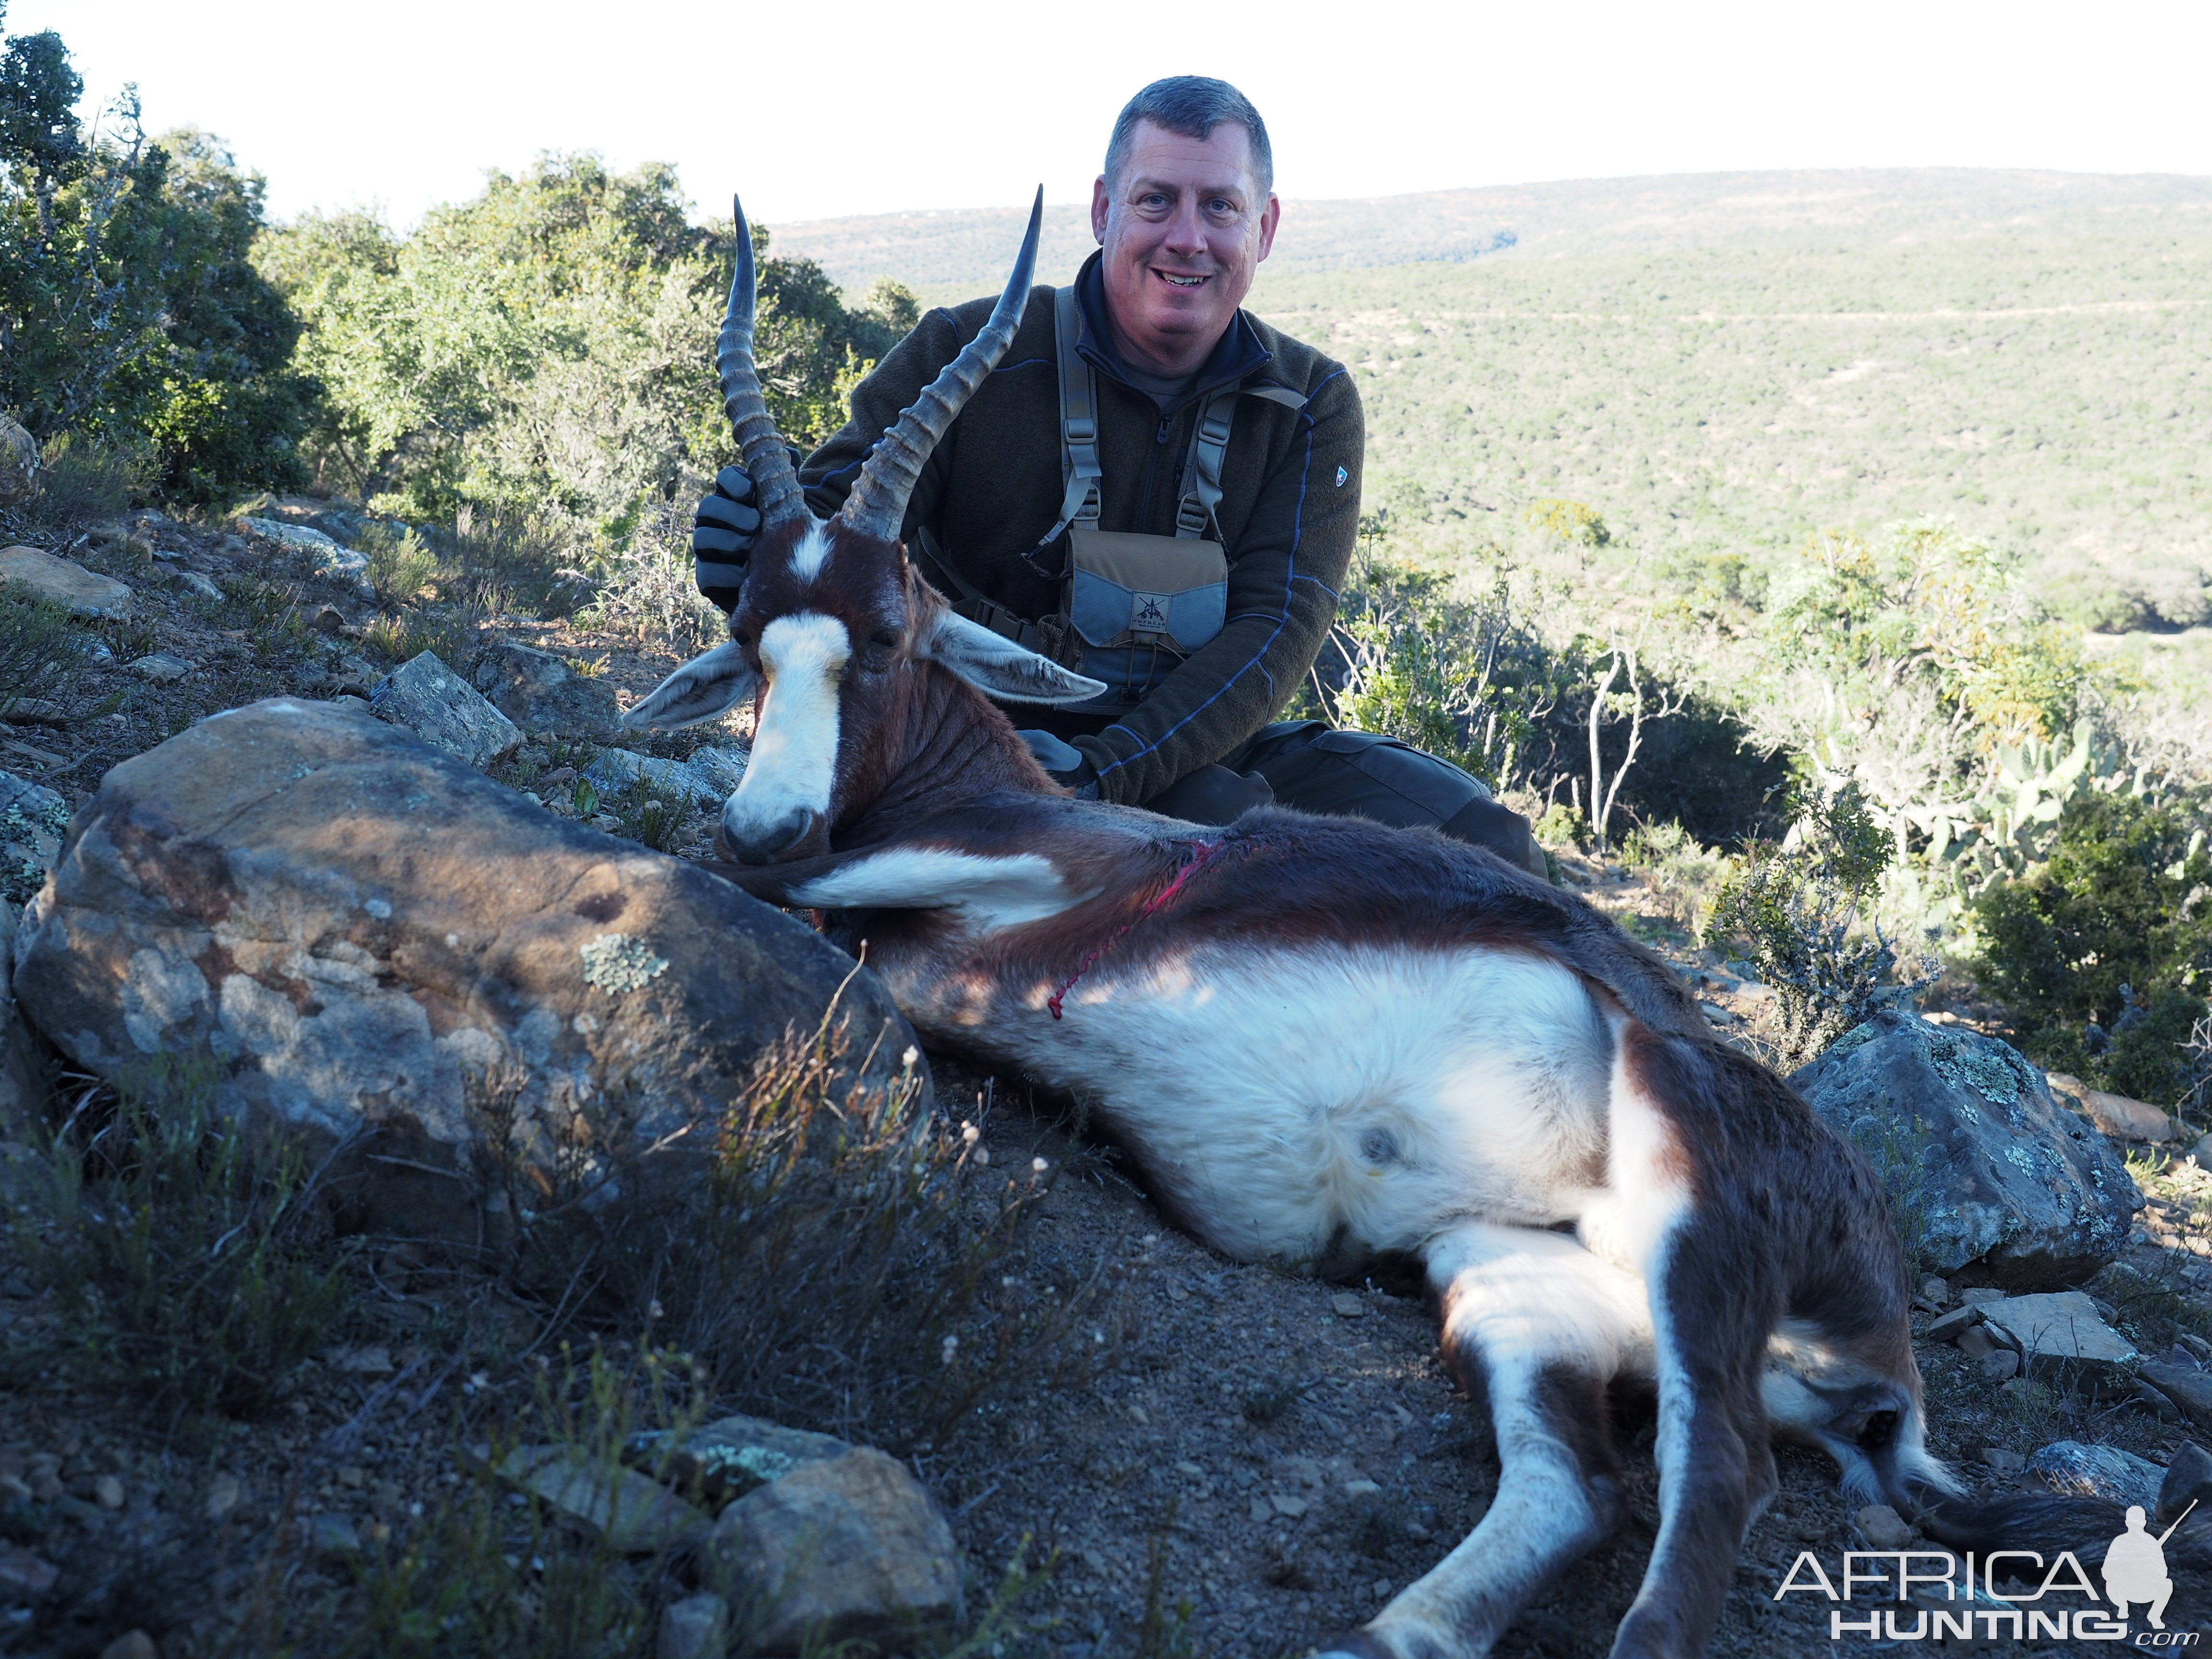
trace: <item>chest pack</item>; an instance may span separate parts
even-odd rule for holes
[[[1167,653],[1178,663],[1218,635],[1225,620],[1228,559],[1221,542],[1206,535],[1223,493],[1220,481],[1240,389],[1233,384],[1207,395],[1198,409],[1182,472],[1174,535],[1106,532],[1100,528],[1103,471],[1098,458],[1097,395],[1095,371],[1077,349],[1079,327],[1076,289],[1070,285],[1054,295],[1064,491],[1060,520],[1039,544],[1047,546],[1065,530],[1068,541],[1064,602],[1071,629],[1083,641],[1087,672],[1129,689],[1127,675],[1111,674],[1120,665],[1099,653]]]
[[[1032,622],[989,601],[962,578],[923,530],[921,544],[959,596],[955,609],[1011,639],[1108,684],[1106,695],[1068,712],[1108,712],[1139,702],[1182,661],[1215,638],[1225,625],[1229,557],[1220,539],[1216,512],[1237,399],[1249,394],[1302,409],[1307,399],[1284,386],[1230,384],[1201,399],[1178,478],[1181,485],[1173,535],[1103,531],[1097,374],[1079,349],[1081,319],[1074,286],[1055,290],[1054,319],[1064,494],[1058,519],[1028,556],[1031,561],[1065,533],[1068,544],[1059,614]]]

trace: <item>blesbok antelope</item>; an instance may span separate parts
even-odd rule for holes
[[[993,702],[1081,701],[1099,686],[954,614],[906,562],[900,538],[908,495],[932,447],[1006,348],[1030,287],[1038,213],[989,324],[884,435],[836,518],[815,518],[762,402],[750,354],[753,282],[745,222],[718,361],[726,401],[765,517],[727,641],[681,668],[626,716],[631,726],[691,725],[757,700],[752,763],[723,811],[718,836],[733,879],[774,901],[841,912],[915,1026],[933,1041],[1080,1097],[1130,1152],[1170,1218],[1223,1254],[1336,1274],[1390,1252],[1418,1258],[1440,1301],[1444,1352],[1469,1391],[1486,1397],[1502,1468],[1496,1498],[1474,1534],[1332,1651],[1386,1659],[1483,1654],[1534,1592],[1620,1522],[1625,1500],[1607,1420],[1609,1389],[1656,1386],[1661,1524],[1638,1596],[1617,1632],[1615,1655],[1695,1655],[1713,1628],[1748,1524],[1774,1489],[1773,1437],[1825,1447],[1855,1498],[1912,1509],[1949,1479],[1923,1449],[1922,1386],[1908,1340],[1906,1266],[1871,1172],[1775,1074],[1715,1038],[1676,976],[1587,904],[1476,848],[1432,832],[1263,810],[1215,830],[1066,797]]]

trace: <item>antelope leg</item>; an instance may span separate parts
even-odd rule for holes
[[[1620,1475],[1607,1428],[1605,1391],[1613,1376],[1648,1366],[1651,1338],[1641,1282],[1559,1233],[1468,1223],[1440,1236],[1426,1249],[1429,1276],[1443,1303],[1444,1352],[1473,1394],[1486,1394],[1502,1469],[1496,1495],[1478,1528],[1429,1573],[1399,1595],[1372,1621],[1323,1650],[1362,1659],[1473,1659],[1489,1651],[1526,1602],[1564,1569],[1615,1529],[1623,1511]]]

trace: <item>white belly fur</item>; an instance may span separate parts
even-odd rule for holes
[[[919,1024],[980,1047],[1079,1097],[1136,1150],[1182,1218],[1218,1249],[1242,1258],[1298,1262],[1417,1248],[1442,1228],[1468,1218],[1543,1227],[1575,1219],[1603,1176],[1612,1042],[1605,1018],[1576,975],[1550,960],[1514,951],[1443,952],[1347,948],[1290,951],[1212,946],[1127,979],[1103,963],[1065,998],[1063,1020],[1050,1019],[1041,987],[1013,1006],[913,1006],[896,963],[886,974]]]

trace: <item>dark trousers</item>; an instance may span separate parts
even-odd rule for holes
[[[1358,816],[1397,827],[1425,826],[1492,851],[1540,877],[1547,867],[1524,817],[1497,803],[1481,781],[1447,762],[1395,739],[1367,732],[1333,729],[1322,720],[1279,721],[1267,726],[1217,764],[1199,769],[1144,804],[1150,809],[1194,822],[1220,823],[1267,802],[1321,815]]]

